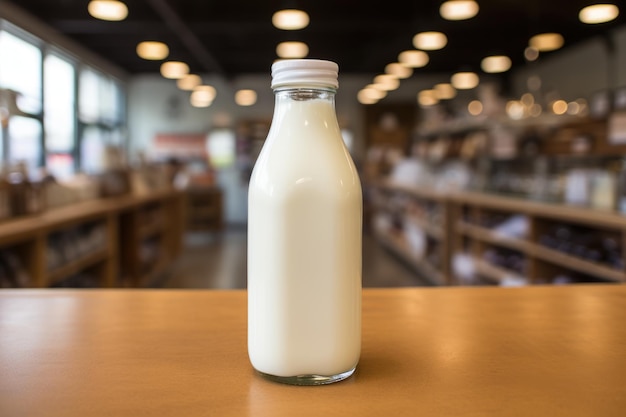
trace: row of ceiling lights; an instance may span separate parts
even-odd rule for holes
[[[388,64],[385,68],[385,73],[375,77],[374,82],[359,91],[357,98],[362,104],[373,104],[384,98],[388,92],[399,88],[400,79],[411,77],[415,68],[425,67],[430,60],[426,51],[440,50],[447,45],[448,39],[444,33],[431,31],[416,34],[413,38],[413,44],[416,49],[401,52],[398,56],[398,62]],[[178,87],[183,90],[192,91],[190,98],[191,104],[198,107],[209,107],[217,94],[215,88],[209,85],[203,85],[200,75],[189,74],[189,68],[186,63],[178,61],[168,61],[162,63],[160,70],[165,78],[176,79]],[[460,72],[451,76],[450,83],[439,83],[431,89],[421,91],[418,95],[418,102],[423,106],[433,105],[442,100],[454,98],[457,90],[475,88],[479,83],[478,74],[471,72]],[[128,8],[123,2],[116,0],[91,0],[88,6],[89,14],[99,19],[115,21],[125,19],[128,14]],[[447,20],[465,20],[476,16],[479,11],[479,4],[474,0],[447,0],[440,7],[440,15]],[[527,60],[532,61],[538,59],[539,53],[559,49],[564,43],[563,37],[557,33],[544,33],[532,37],[524,53]],[[310,19],[305,11],[293,9],[287,9],[273,13],[272,22],[276,28],[284,30],[299,30],[308,26]],[[614,4],[597,4],[583,8],[579,13],[579,18],[582,22],[590,24],[604,23],[615,19],[620,11]],[[162,42],[146,41],[137,45],[137,53],[141,58],[149,60],[165,60],[169,54],[169,47]],[[276,50],[277,56],[284,59],[301,58],[308,56],[309,48],[305,43],[287,41],[278,44]],[[488,56],[481,61],[481,69],[487,73],[500,73],[510,70],[511,60],[508,56]],[[254,90],[247,89],[236,91],[235,100],[239,105],[246,106],[253,105],[256,101],[256,94]]]
[[[190,91],[190,104],[195,107],[209,107],[217,95],[216,87],[206,84],[202,84],[202,79],[200,75],[190,73],[188,64],[180,61],[164,61],[160,67],[160,73],[165,78],[176,80],[178,88],[185,91]],[[118,21],[125,19],[128,14],[128,7],[119,0],[91,0],[88,6],[88,11],[90,15],[101,20]],[[156,41],[143,41],[137,45],[136,52],[141,59],[160,61],[168,57],[170,52],[169,48],[165,43]],[[240,89],[235,92],[234,100],[239,106],[250,106],[255,104],[257,100],[257,92],[250,89]]]
[[[198,74],[189,74],[189,67],[186,63],[179,61],[166,61],[161,64],[160,73],[165,78],[177,80],[177,85],[181,90],[191,91],[190,102],[194,107],[207,107],[211,105],[216,96],[217,92],[213,86],[207,85],[202,85],[202,79]],[[102,20],[117,21],[125,19],[128,14],[128,8],[123,2],[116,0],[91,0],[88,6],[88,12],[94,17]],[[286,30],[298,30],[308,26],[310,20],[308,14],[304,11],[292,9],[285,9],[275,13],[272,18],[272,23],[276,28]],[[138,44],[136,50],[139,57],[148,60],[165,60],[169,55],[169,48],[165,43],[156,41],[145,41]],[[306,57],[308,53],[308,47],[304,42],[280,42],[276,49],[277,57],[286,59]],[[235,102],[241,106],[250,106],[256,103],[258,93],[251,89],[240,89],[235,94]]]
[[[407,78],[411,75],[414,68],[420,68],[428,65],[429,57],[425,51],[431,51],[443,49],[448,43],[447,37],[444,33],[431,31],[416,34],[412,39],[415,50],[404,51],[399,54],[397,63],[388,64],[385,68],[385,74],[397,79],[392,82],[389,77],[377,76],[372,83],[360,90],[357,97],[362,104],[374,104],[386,96],[388,92],[399,87],[399,79]],[[479,76],[473,72],[459,72],[452,75],[449,83],[437,84],[434,88],[420,91],[417,96],[418,103],[423,106],[431,106],[436,104],[441,100],[451,99],[456,96],[456,90],[473,89],[480,83]],[[528,61],[535,61],[541,52],[553,51],[562,47],[564,43],[563,36],[557,33],[544,33],[533,36],[523,54]],[[443,3],[440,7],[440,15],[447,20],[464,20],[469,19],[477,15],[479,11],[479,4],[474,0],[450,0]],[[615,19],[619,13],[618,7],[612,4],[596,4],[580,9],[579,18],[583,23],[592,24],[604,23]],[[485,57],[481,62],[481,69],[486,73],[500,73],[508,71],[512,64],[510,57],[502,55]],[[405,66],[408,70],[400,70],[398,66]]]

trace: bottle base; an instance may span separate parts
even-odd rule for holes
[[[345,372],[339,374],[327,376],[328,375],[304,375],[290,376],[286,377],[267,374],[257,370],[256,372],[265,378],[274,382],[292,385],[309,386],[332,384],[346,379],[352,375],[356,369],[356,366]]]

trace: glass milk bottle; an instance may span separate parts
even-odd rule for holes
[[[359,176],[341,135],[335,111],[334,99],[338,84],[338,65],[328,61],[303,59],[280,61],[272,65],[272,86],[275,96],[275,106],[270,131],[254,168],[249,188],[248,255],[248,352],[253,367],[261,374],[274,381],[302,385],[319,385],[343,380],[354,372],[360,355],[361,337],[361,306],[362,194]]]

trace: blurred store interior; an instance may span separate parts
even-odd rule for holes
[[[363,286],[368,287],[459,285],[511,286],[589,282],[625,283],[626,277],[626,10],[622,1],[599,5],[587,0],[533,0],[281,2],[162,0],[84,1],[0,0],[0,148],[2,167],[0,186],[0,288],[46,287],[246,288],[247,183],[270,126],[274,105],[269,69],[275,60],[307,57],[333,60],[340,65],[336,109],[344,141],[359,170],[364,196]],[[305,21],[286,20],[292,26],[281,30],[278,11],[294,8]]]

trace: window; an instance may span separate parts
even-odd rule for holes
[[[0,31],[0,85],[6,120],[3,135],[3,159],[11,161],[24,161],[31,170],[40,166],[42,151],[41,147],[42,137],[42,126],[40,117],[42,109],[42,55],[39,47],[6,31]]]
[[[125,117],[125,91],[123,85],[113,78],[92,68],[49,45],[8,22],[0,18],[0,114],[2,118],[2,128],[0,132],[0,157],[4,163],[26,162],[29,168],[35,169],[44,164],[55,177],[63,178],[73,175],[77,168],[93,173],[100,172],[104,167],[101,156],[105,147],[110,145],[122,147],[126,140]]]
[[[117,82],[90,68],[86,67],[81,70],[79,81],[79,120],[81,127],[81,169],[90,173],[99,173],[105,168],[102,156],[106,146],[121,146],[124,142],[123,126],[124,122],[123,90]]]
[[[22,111],[38,115],[41,111],[41,84],[42,80],[41,73],[41,67],[42,59],[41,50],[33,44],[19,38],[6,31],[0,31],[0,87],[7,89],[13,90],[19,93],[17,105]]]
[[[54,54],[48,54],[44,61],[44,113],[46,156],[46,165],[49,171],[55,176],[61,178],[69,176],[74,173],[75,123],[75,70],[72,63]]]

